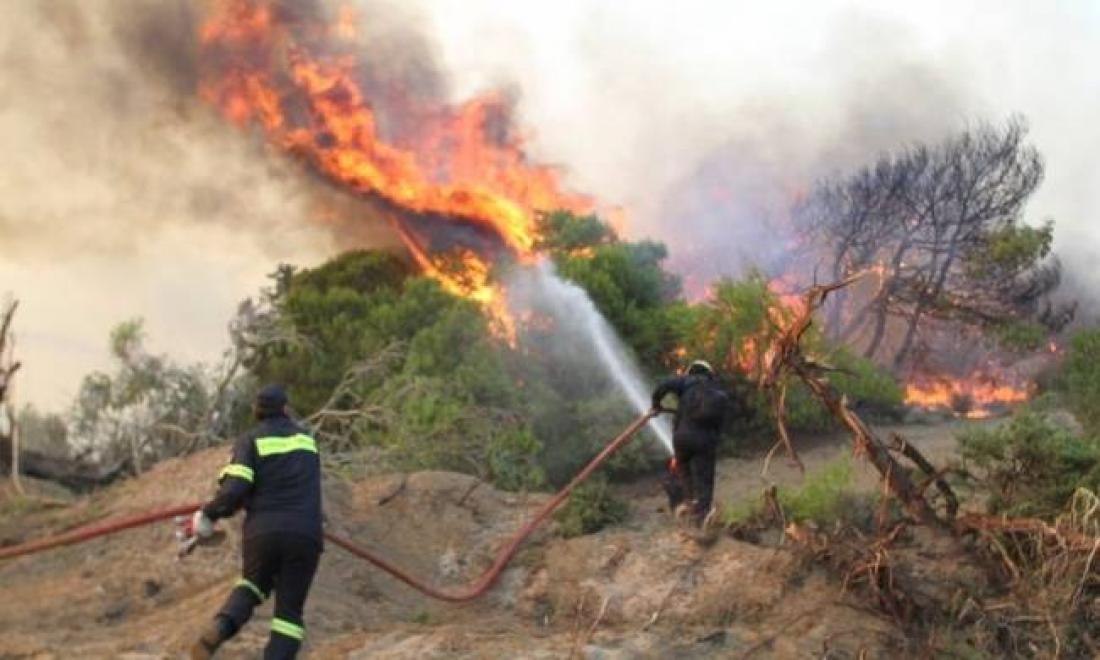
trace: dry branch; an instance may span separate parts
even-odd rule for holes
[[[863,271],[838,282],[811,287],[803,296],[801,308],[766,350],[760,385],[780,401],[784,399],[785,383],[789,377],[798,377],[837,420],[852,433],[854,454],[867,458],[880,474],[886,487],[902,504],[908,513],[920,523],[939,529],[947,529],[902,468],[891,455],[888,448],[850,408],[845,397],[825,379],[829,369],[807,358],[802,349],[801,340],[812,324],[814,315],[824,304],[830,293],[846,287],[874,271]],[[797,454],[787,438],[786,444],[793,461],[798,461]],[[784,433],[781,429],[779,441],[783,442]]]
[[[901,435],[894,433],[891,437],[891,443],[890,448],[904,455],[922,470],[927,475],[929,482],[934,483],[945,499],[947,516],[949,520],[954,520],[957,514],[959,505],[957,497],[953,490],[944,477],[946,471],[935,468],[916,447],[907,442]],[[919,490],[923,493],[928,483],[920,485]]]

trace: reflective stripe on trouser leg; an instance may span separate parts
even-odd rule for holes
[[[263,660],[292,660],[296,658],[301,647],[303,641],[276,632],[273,630],[265,647],[263,655]]]
[[[259,587],[249,580],[243,577],[237,581],[235,585],[236,588],[243,588],[247,590],[251,593],[261,602],[265,600],[266,596]]]
[[[271,628],[272,632],[300,641],[304,639],[305,633],[304,627],[286,620],[276,617],[272,619]]]

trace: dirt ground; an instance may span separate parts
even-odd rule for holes
[[[551,525],[536,534],[485,599],[460,606],[434,602],[333,546],[326,550],[307,608],[308,643],[303,658],[637,658],[820,657],[827,649],[835,657],[891,657],[898,634],[882,619],[849,601],[835,581],[800,567],[789,552],[723,538],[707,548],[688,540],[671,524],[662,493],[654,480],[643,480],[620,488],[631,504],[631,515],[622,525],[580,538],[562,540]],[[178,658],[195,633],[216,610],[238,576],[239,520],[234,520],[223,546],[200,549],[181,562],[175,559],[171,523],[158,524],[79,545],[0,563],[0,658]],[[469,476],[440,472],[378,476],[358,482],[326,480],[326,505],[331,529],[360,542],[437,585],[458,587],[475,579],[491,561],[494,552],[546,496],[501,493]],[[184,459],[166,461],[144,475],[59,507],[0,499],[0,543],[5,545],[69,529],[90,521],[208,497],[211,479],[225,459],[224,450],[213,450]],[[721,461],[716,492],[721,503],[756,496],[767,482],[760,476],[761,456]],[[252,623],[218,655],[224,658],[257,658],[267,637],[271,603],[260,608]],[[935,462],[952,455],[957,424],[900,429]],[[800,455],[810,472],[851,450],[846,437],[805,438]],[[797,484],[803,477],[777,455],[768,476],[778,484]],[[874,470],[856,462],[856,485],[875,488]]]

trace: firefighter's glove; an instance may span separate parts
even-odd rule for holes
[[[193,514],[190,523],[190,529],[191,535],[195,536],[202,540],[210,538],[214,533],[214,521],[207,517],[204,512],[200,509]]]
[[[177,560],[189,555],[198,544],[213,544],[225,538],[225,533],[215,530],[214,522],[199,509],[190,517],[179,516],[176,520],[177,527],[175,534],[178,543]]]
[[[178,540],[182,543],[207,539],[214,535],[214,523],[201,509],[194,512],[192,516],[181,521],[177,530],[177,534]]]

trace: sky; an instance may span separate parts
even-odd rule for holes
[[[419,0],[391,3],[382,13],[376,1],[361,0],[361,20],[378,31],[398,24],[423,36],[456,101],[496,86],[510,89],[535,158],[559,165],[569,186],[627,211],[629,236],[666,240],[679,267],[706,256],[712,270],[736,270],[767,241],[760,218],[820,177],[842,172],[915,140],[933,141],[976,121],[1024,115],[1047,166],[1047,178],[1027,209],[1030,220],[1055,219],[1056,244],[1073,276],[1094,290],[1098,280],[1092,265],[1100,254],[1100,167],[1100,68],[1100,2],[726,2]],[[8,8],[0,33],[0,288],[20,298],[16,349],[26,365],[18,380],[18,400],[57,410],[69,404],[85,372],[108,368],[107,335],[115,322],[144,316],[151,349],[185,360],[216,360],[226,344],[225,327],[240,299],[255,294],[278,262],[314,265],[339,248],[308,216],[313,183],[204,110],[178,101],[194,75],[172,60],[187,54],[186,20],[163,20],[152,0],[97,4],[29,1]],[[717,244],[730,255],[728,263],[703,248]],[[733,201],[711,204],[716,187]]]

